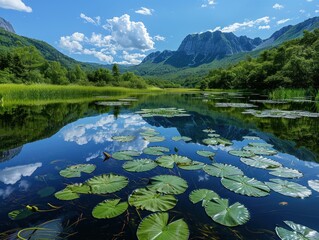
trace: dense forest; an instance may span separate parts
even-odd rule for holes
[[[229,67],[212,70],[209,73],[200,83],[200,89],[213,88],[221,88],[226,89],[230,88],[237,89],[273,89],[281,87],[286,88],[319,88],[319,28],[311,32],[305,31],[302,38],[293,40],[286,42],[278,47],[273,49],[263,51],[257,58],[246,57],[246,60],[242,61],[235,65]]]
[[[0,51],[0,83],[22,83],[27,84],[42,83],[62,85],[73,84],[86,85],[107,86],[105,85],[118,86],[132,88],[147,88],[147,81],[131,72],[128,72],[121,74],[117,64],[113,65],[112,71],[104,68],[99,68],[94,70],[84,71],[79,64],[68,68],[61,65],[61,63],[56,61],[47,61],[42,55],[34,46],[24,46],[22,47],[17,47],[10,50],[4,50]]]

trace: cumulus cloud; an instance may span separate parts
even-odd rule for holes
[[[284,6],[278,3],[277,3],[273,5],[273,8],[277,10],[283,9],[284,7]]]
[[[12,185],[18,182],[23,177],[28,177],[32,175],[39,167],[42,167],[42,163],[33,163],[35,164],[23,165],[13,167],[9,167],[2,170],[0,170],[0,181],[4,183],[5,184],[12,184]]]
[[[32,8],[28,6],[27,6],[20,0],[0,0],[0,8],[2,8],[14,10],[28,12],[32,12]]]
[[[140,9],[135,11],[135,13],[137,13],[143,15],[152,15],[152,12],[155,10],[144,7],[141,7]]]
[[[85,15],[86,14],[81,13],[80,16],[81,18],[85,20],[85,22],[94,24],[95,25],[100,25],[100,18],[101,20],[100,16],[95,17],[95,19],[92,18]]]
[[[223,28],[219,27],[217,27],[212,31],[216,31],[218,30],[224,32],[236,32],[236,31],[248,28],[258,27],[260,26],[264,26],[264,24],[268,24],[270,21],[270,20],[269,16],[265,16],[265,17],[254,20],[247,21],[240,23],[237,22]]]
[[[216,0],[208,0],[203,4],[200,6],[204,8],[206,7],[213,6],[216,4]]]
[[[277,21],[277,24],[280,25],[285,23],[291,20],[290,18],[286,18],[288,19],[284,19]]]
[[[155,35],[154,38],[155,41],[165,41],[165,37],[159,35]]]
[[[257,28],[261,30],[270,29],[270,25],[265,25],[264,26],[260,26]]]
[[[140,63],[146,56],[145,54],[137,53],[130,53],[126,51],[123,51],[122,54],[121,58],[124,60],[116,63],[120,64],[129,65],[133,64],[136,65]]]

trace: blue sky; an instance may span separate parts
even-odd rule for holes
[[[253,38],[256,37],[267,38],[275,31],[286,25],[298,23],[306,19],[319,15],[319,0],[89,0],[0,0],[0,16],[11,22],[15,29],[17,34],[46,41],[64,53],[80,61],[107,63],[137,64],[148,54],[155,51],[170,50],[176,50],[185,36],[191,33],[219,30],[226,32],[233,32],[237,35],[245,35]]]

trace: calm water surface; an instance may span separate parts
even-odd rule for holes
[[[98,220],[93,218],[91,212],[96,205],[106,199],[120,198],[125,202],[134,189],[146,186],[150,178],[162,174],[177,175],[186,180],[189,186],[186,192],[175,197],[179,200],[176,207],[169,211],[170,217],[184,218],[190,229],[190,239],[279,239],[274,232],[276,226],[284,226],[283,221],[288,220],[319,230],[319,193],[312,190],[312,195],[304,199],[288,197],[272,191],[265,197],[257,198],[240,195],[225,189],[218,178],[208,175],[203,170],[187,171],[176,167],[172,170],[160,167],[144,173],[130,173],[121,168],[124,162],[113,159],[104,161],[103,152],[112,153],[123,150],[133,150],[143,153],[139,158],[157,158],[141,152],[146,148],[152,146],[163,146],[170,149],[169,155],[178,150],[178,154],[208,164],[213,163],[210,159],[199,156],[195,151],[206,150],[215,152],[214,162],[234,165],[241,169],[246,176],[265,182],[277,177],[270,175],[268,170],[259,169],[248,166],[241,162],[240,158],[229,154],[228,151],[241,148],[251,142],[271,143],[278,154],[268,157],[279,162],[286,167],[296,169],[303,173],[303,178],[286,180],[298,183],[309,188],[307,180],[319,179],[319,118],[304,117],[297,119],[269,118],[259,118],[242,113],[246,108],[219,108],[214,105],[219,102],[248,103],[254,99],[265,99],[265,97],[251,94],[232,95],[222,94],[209,97],[198,94],[172,94],[168,95],[148,95],[136,96],[139,100],[128,106],[115,107],[99,106],[93,102],[77,104],[55,104],[40,106],[3,106],[0,110],[0,234],[0,239],[14,239],[19,230],[35,226],[56,219],[61,235],[47,239],[136,239],[136,231],[141,219],[152,213],[147,211],[138,211],[130,206],[125,214],[110,220]],[[240,202],[249,210],[251,218],[245,225],[230,228],[217,224],[208,217],[200,204],[193,205],[188,198],[191,190],[205,188],[213,190],[223,198],[229,199],[230,203]],[[78,199],[71,201],[62,201],[55,198],[54,193],[63,189],[67,184],[83,182],[90,178],[105,173],[115,173],[129,178],[129,185],[115,194],[103,195],[83,195]],[[190,116],[169,118],[161,117],[146,118],[137,113],[141,108],[173,107],[185,109]],[[311,112],[318,112],[319,106],[317,102],[292,102],[281,104],[262,103],[257,102],[258,109],[305,110]],[[88,163],[98,166],[92,174],[84,174],[79,178],[63,178],[58,172],[71,164]],[[41,210],[51,209],[47,203],[62,207],[56,211],[38,212],[22,220],[11,220],[8,216],[9,212],[23,208],[27,205],[36,205]],[[208,136],[203,130],[208,128],[213,129],[219,134],[234,144],[230,146],[207,146],[201,141]],[[155,129],[166,141],[156,143],[145,141],[140,134],[145,127]],[[135,139],[131,142],[123,143],[111,140],[113,135],[134,135]],[[189,143],[172,141],[173,136],[186,136],[193,139]],[[242,136],[257,136],[260,140],[246,140]]]

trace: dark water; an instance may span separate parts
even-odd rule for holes
[[[312,190],[312,196],[302,199],[284,196],[273,191],[266,197],[257,198],[239,195],[224,188],[219,179],[206,174],[203,170],[187,171],[175,167],[171,170],[159,167],[144,173],[128,173],[122,167],[123,161],[113,160],[103,161],[103,152],[113,153],[122,150],[135,150],[141,152],[144,148],[152,146],[163,146],[170,149],[170,154],[174,154],[174,148],[178,148],[178,154],[211,165],[211,160],[197,155],[196,150],[208,150],[216,153],[215,159],[216,163],[226,163],[239,167],[247,177],[253,177],[264,182],[276,177],[269,175],[269,171],[250,167],[239,161],[239,157],[230,155],[227,151],[245,146],[252,140],[245,140],[242,136],[258,136],[261,140],[256,141],[271,143],[278,154],[268,157],[279,162],[286,167],[296,169],[303,173],[303,178],[288,180],[308,187],[307,180],[319,179],[319,118],[304,117],[297,119],[269,118],[259,118],[241,113],[246,109],[232,108],[215,108],[215,102],[251,103],[248,99],[265,99],[258,95],[221,95],[208,99],[199,94],[169,95],[148,95],[138,96],[139,101],[124,107],[114,107],[98,106],[94,103],[68,104],[56,104],[41,106],[5,106],[0,109],[0,233],[0,239],[16,239],[16,233],[22,229],[35,226],[55,219],[62,224],[61,235],[55,239],[136,239],[136,230],[142,218],[152,213],[147,211],[136,211],[134,207],[129,207],[126,213],[116,218],[108,220],[98,220],[93,218],[91,213],[94,206],[106,199],[119,198],[125,201],[134,189],[146,186],[149,178],[162,174],[170,174],[180,176],[188,182],[189,187],[185,193],[177,196],[178,202],[175,208],[169,211],[170,217],[184,218],[190,229],[190,239],[279,239],[274,232],[275,226],[284,226],[283,221],[288,220],[319,230],[319,193]],[[190,191],[200,188],[207,188],[215,191],[223,198],[229,199],[231,204],[239,202],[245,205],[250,212],[251,218],[245,225],[230,228],[217,224],[208,217],[200,204],[193,205],[188,198]],[[54,192],[61,190],[68,184],[81,182],[104,173],[116,173],[129,178],[129,185],[121,191],[107,195],[83,195],[78,199],[71,201],[60,201],[54,197]],[[142,108],[174,107],[185,109],[191,116],[170,118],[160,117],[144,118],[135,113]],[[305,110],[318,113],[318,103],[290,102],[284,104],[254,103],[261,109]],[[14,210],[23,208],[27,205],[37,205],[41,210],[50,209],[47,203],[62,207],[56,211],[35,213],[26,219],[13,221],[8,217],[8,213]],[[90,163],[98,166],[92,174],[82,174],[82,177],[66,179],[59,175],[59,171],[67,167],[79,163]],[[224,138],[233,142],[233,146],[206,146],[202,142],[208,135],[201,130],[212,128]],[[144,127],[151,127],[167,140],[157,143],[148,143],[140,134]],[[135,141],[125,143],[113,141],[111,137],[117,135],[136,135]],[[186,136],[193,139],[189,143],[172,141],[173,136]],[[38,191],[50,187],[52,194],[41,198]],[[155,158],[157,157],[143,154],[140,158]]]

